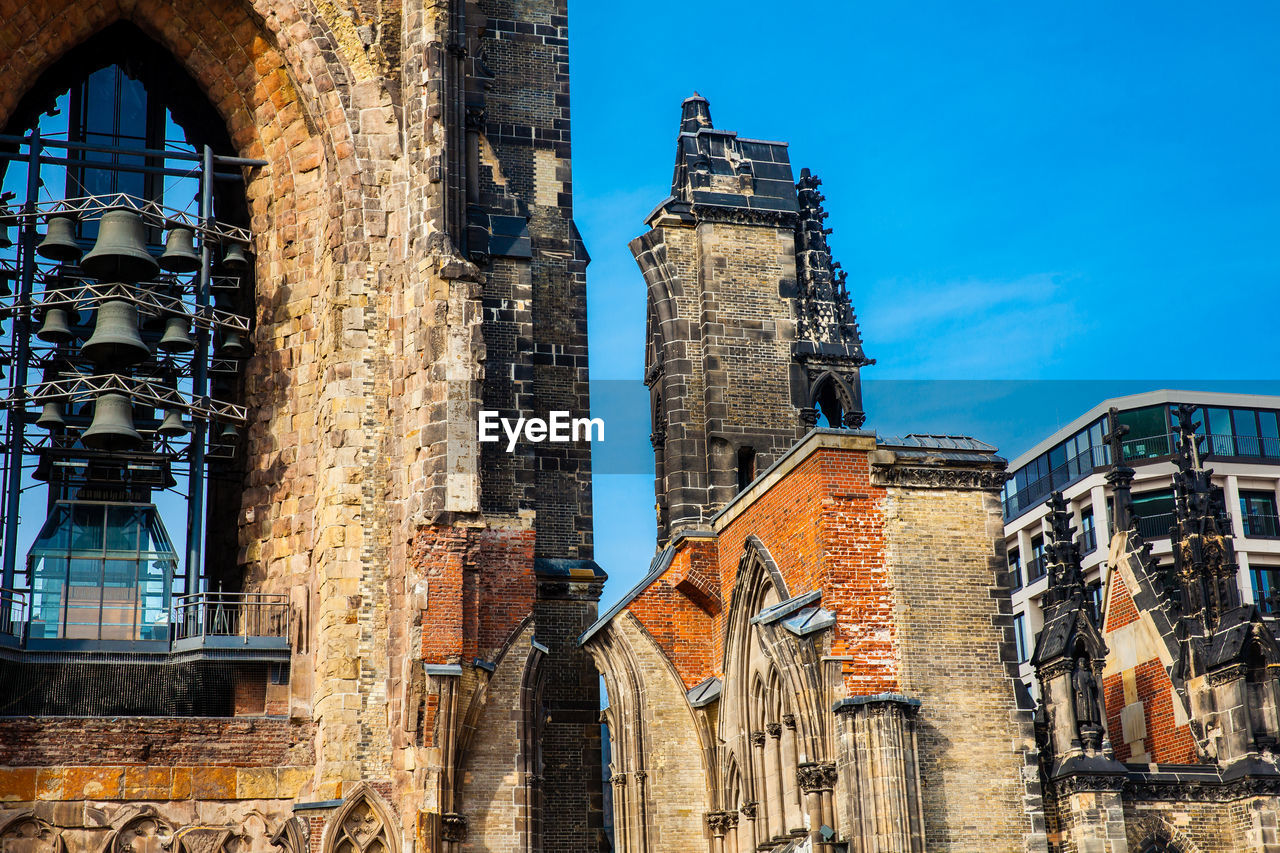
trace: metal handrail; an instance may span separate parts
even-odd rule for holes
[[[28,607],[27,594],[14,589],[0,588],[0,635],[8,635],[21,641],[25,634],[25,630],[28,619]]]
[[[1244,535],[1248,537],[1280,537],[1280,518],[1273,514],[1244,514],[1242,518],[1243,522]]]
[[[250,638],[289,638],[291,614],[287,595],[267,593],[204,592],[175,597],[173,601],[174,621],[174,640],[181,640],[199,637],[238,637],[247,643]]]
[[[43,299],[30,303],[31,310],[46,310],[53,308],[89,310],[106,301],[125,301],[159,315],[183,317],[198,327],[212,330],[220,328],[245,333],[250,332],[251,324],[249,318],[207,305],[200,312],[188,312],[182,299],[166,295],[149,288],[140,288],[118,283],[101,283],[73,276],[63,276],[65,280],[77,282],[77,286],[45,290]],[[7,305],[0,304],[0,317],[14,315],[21,309],[17,304]]]

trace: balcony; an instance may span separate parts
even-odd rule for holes
[[[28,616],[27,598],[24,593],[9,589],[0,588],[0,647],[20,647],[24,641]]]
[[[288,661],[292,611],[284,594],[209,592],[175,597],[170,611],[156,619],[144,638],[123,639],[117,638],[50,637],[46,633],[47,623],[33,618],[27,592],[0,589],[0,648],[45,651],[63,650],[152,652],[161,654],[219,651],[216,657],[240,657],[277,661]]]
[[[288,650],[291,619],[287,598],[284,594],[205,592],[175,598],[172,647],[175,652],[199,649],[233,649]]]
[[[1083,530],[1080,535],[1081,553],[1086,554],[1093,552],[1097,547],[1097,537],[1096,528],[1090,527]]]
[[[1048,559],[1046,555],[1041,555],[1032,558],[1027,564],[1027,583],[1030,584],[1045,576],[1047,572],[1047,561]]]
[[[1280,518],[1273,514],[1246,514],[1242,516],[1244,535],[1251,538],[1280,538]]]

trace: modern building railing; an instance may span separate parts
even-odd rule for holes
[[[1080,540],[1082,553],[1090,553],[1097,548],[1097,537],[1096,528],[1085,528],[1080,535]]]
[[[0,588],[0,642],[6,642],[10,644],[21,643],[25,635],[25,631],[28,618],[28,601],[25,593],[10,589]]]
[[[1174,512],[1135,517],[1135,525],[1138,532],[1144,539],[1168,538],[1176,517]]]
[[[1280,517],[1270,514],[1247,514],[1242,517],[1245,537],[1280,537]]]
[[[174,642],[204,638],[235,638],[245,643],[266,638],[288,639],[290,626],[290,610],[287,598],[285,594],[251,593],[206,592],[176,597],[174,601]]]
[[[1003,498],[1003,512],[1006,520],[1014,518],[1042,504],[1053,490],[1062,490],[1096,471],[1109,469],[1111,465],[1110,451],[1107,446],[1089,448],[1052,469],[1048,473]],[[1202,453],[1207,457],[1280,461],[1280,438],[1252,436],[1209,434],[1203,436],[1200,445]],[[1178,435],[1170,433],[1131,439],[1122,444],[1125,462],[1138,463],[1166,459],[1177,450]]]
[[[1029,584],[1043,577],[1047,572],[1047,556],[1042,555],[1034,557],[1027,562],[1027,583]]]

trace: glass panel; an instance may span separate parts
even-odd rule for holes
[[[1273,458],[1280,457],[1280,424],[1277,419],[1277,413],[1273,411],[1258,412],[1259,416],[1262,455]]]
[[[1160,436],[1166,433],[1166,423],[1164,410],[1160,405],[1119,412],[1119,420],[1121,424],[1129,426],[1130,430],[1126,437],[1127,440],[1155,436]]]
[[[1257,437],[1257,419],[1254,410],[1238,409],[1232,411],[1233,428],[1236,439],[1236,454],[1247,456],[1262,456],[1261,447]]]
[[[1277,612],[1277,598],[1280,598],[1280,568],[1266,566],[1253,566],[1251,570],[1254,599],[1262,613],[1273,614]]]
[[[142,526],[142,514],[139,508],[127,506],[112,506],[107,508],[106,541],[106,550],[114,552],[125,551],[137,554],[139,550],[139,538]]]
[[[72,509],[71,549],[78,551],[102,551],[103,545],[104,507],[97,505],[73,504]]]
[[[1231,439],[1232,432],[1230,414],[1229,410],[1221,408],[1207,408],[1208,430],[1210,437],[1208,444],[1208,451],[1215,455],[1234,455],[1234,445]]]

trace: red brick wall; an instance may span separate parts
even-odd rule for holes
[[[138,764],[153,766],[208,765],[240,767],[268,767],[311,764],[314,760],[314,723],[280,719],[166,718],[30,718],[0,720],[0,767],[46,767],[66,765],[100,766]]]
[[[533,561],[535,534],[533,530],[476,529],[424,526],[418,531],[412,547],[414,566],[428,581],[427,609],[423,612],[422,655],[427,663],[468,662],[475,657],[491,660],[522,620],[532,611],[535,589]]]
[[[1137,699],[1143,703],[1146,729],[1147,734],[1143,742],[1151,761],[1188,764],[1199,763],[1194,740],[1188,725],[1177,725],[1174,718],[1172,684],[1164,667],[1158,659],[1151,659],[1133,667]],[[1103,686],[1108,729],[1111,733],[1117,759],[1126,762],[1133,756],[1130,746],[1122,741],[1121,712],[1125,705],[1122,672],[1105,677]]]
[[[1106,611],[1106,619],[1105,632],[1112,632],[1138,620],[1138,613],[1131,596],[1122,578],[1118,573],[1113,573],[1111,581],[1112,587]]]
[[[719,535],[714,553],[703,540],[685,540],[666,573],[628,606],[660,645],[689,687],[721,670],[727,613],[723,608],[731,599],[744,546],[749,534],[758,536],[775,559],[791,595],[821,588],[824,607],[836,612],[839,622],[831,653],[856,657],[858,666],[846,668],[846,686],[852,696],[898,690],[899,685],[894,641],[893,600],[885,566],[883,501],[885,489],[871,485],[867,452],[827,448],[816,450],[742,511]],[[699,563],[714,554],[715,568]],[[715,580],[719,590],[704,589]]]

